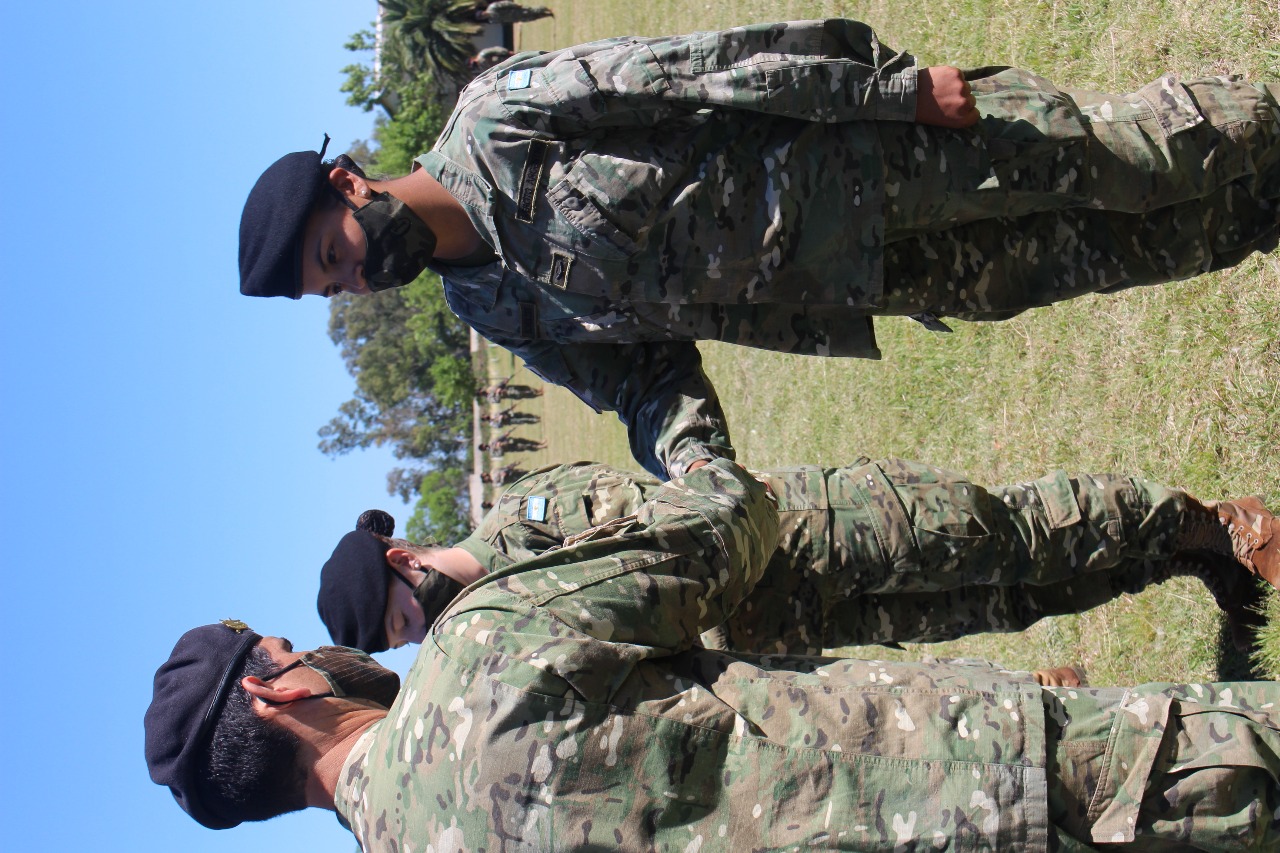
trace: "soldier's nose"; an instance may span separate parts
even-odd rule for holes
[[[363,273],[362,268],[352,275],[349,287],[349,292],[356,295],[367,295],[372,292],[368,285]]]

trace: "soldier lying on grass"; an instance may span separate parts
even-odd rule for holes
[[[435,621],[404,683],[360,652],[336,647],[296,653],[285,640],[260,637],[241,623],[210,625],[186,633],[157,673],[145,728],[149,771],[194,819],[215,829],[310,806],[334,809],[366,852],[418,850],[782,849],[926,850],[935,848],[1045,851],[1101,844],[1108,849],[1276,849],[1280,834],[1272,813],[1280,798],[1280,685],[1273,683],[1146,685],[1125,689],[1041,688],[1025,675],[981,667],[735,653],[703,648],[699,637],[741,609],[778,547],[778,512],[764,485],[730,460],[717,460],[683,478],[658,487],[636,511],[544,554],[513,563],[477,581]]]

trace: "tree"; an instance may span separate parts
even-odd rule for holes
[[[407,286],[365,297],[339,296],[331,301],[329,332],[355,382],[355,394],[319,432],[321,451],[332,456],[374,446],[387,446],[405,465],[388,472],[388,491],[406,501],[418,497],[410,529],[414,536],[450,542],[467,534],[469,498],[465,475],[470,459],[471,406],[476,384],[469,352],[469,329],[448,310],[438,276],[428,272]],[[377,117],[371,140],[354,142],[350,154],[372,173],[399,175],[409,172],[414,158],[429,148],[442,129],[447,109],[441,102],[440,76],[463,69],[472,52],[473,3],[435,0],[389,0],[384,5],[384,33],[377,76],[366,64],[352,64],[343,69],[348,77],[341,87],[351,104],[370,110],[380,106],[385,114]],[[375,48],[373,32],[363,29],[345,44],[349,51],[370,51]]]
[[[430,470],[423,475],[418,486],[419,497],[412,515],[406,523],[406,535],[412,540],[418,542],[434,542],[450,546],[466,537],[471,531],[469,516],[469,495],[466,485],[466,471],[461,467]]]
[[[392,55],[409,76],[430,75],[438,81],[464,79],[467,75],[467,61],[475,52],[473,40],[480,30],[475,21],[475,4],[469,0],[381,0],[384,29],[384,51]]]
[[[371,165],[377,172],[395,176],[409,173],[415,158],[430,149],[441,132],[448,116],[429,78],[418,78],[403,83],[400,88],[400,109],[393,117],[376,123],[372,140],[378,144]]]
[[[459,529],[466,535],[469,503],[465,474],[471,459],[471,402],[477,385],[469,352],[469,329],[448,310],[439,278],[429,271],[407,286],[368,296],[338,296],[331,302],[330,333],[357,385],[354,397],[341,405],[338,414],[319,430],[321,452],[334,456],[374,446],[388,446],[396,458],[411,463],[388,473],[388,491],[406,501],[419,496],[415,514],[419,528],[446,542]]]
[[[470,361],[468,328],[448,311],[438,277],[427,272],[410,285],[371,296],[336,296],[331,304],[330,333],[356,383],[356,396],[339,407],[339,414],[320,430],[320,450],[334,456],[365,447],[390,445],[396,457],[447,465],[467,459],[470,429],[471,398],[476,384]]]

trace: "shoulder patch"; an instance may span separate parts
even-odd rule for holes
[[[547,510],[547,498],[539,496],[529,496],[526,505],[526,519],[541,522],[546,520]]]
[[[532,71],[529,69],[522,69],[511,72],[508,76],[508,90],[514,90],[528,88],[531,84]]]

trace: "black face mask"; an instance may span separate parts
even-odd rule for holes
[[[344,201],[353,209],[353,217],[362,230],[366,240],[366,253],[364,263],[364,277],[371,291],[381,291],[409,284],[422,273],[432,258],[436,244],[436,237],[429,227],[402,201],[385,192],[373,194],[369,202],[358,208],[344,197]]]
[[[429,628],[462,591],[464,585],[436,570],[431,570],[426,573],[426,578],[413,589],[413,597],[423,611],[425,623]]]
[[[304,653],[302,657],[261,680],[270,681],[303,664],[322,676],[331,689],[328,694],[314,694],[306,698],[315,699],[332,697],[366,699],[388,709],[394,702],[401,686],[399,674],[380,665],[369,655],[361,650],[342,646],[321,646],[314,650]]]

